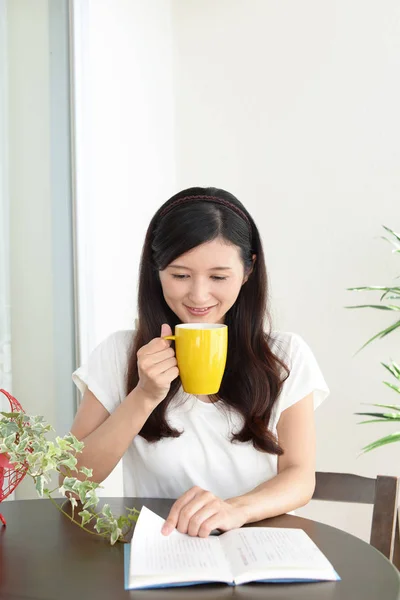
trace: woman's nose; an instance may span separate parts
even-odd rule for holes
[[[205,282],[192,280],[191,287],[189,293],[189,300],[193,303],[195,307],[205,307],[210,297],[209,289],[207,284]]]

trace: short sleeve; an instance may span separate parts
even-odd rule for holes
[[[289,369],[290,373],[283,385],[277,404],[278,414],[278,419],[281,412],[293,405],[308,395],[312,393],[314,402],[314,409],[318,407],[329,395],[329,389],[316,359],[311,349],[308,345],[299,335],[291,333],[285,333],[278,336],[275,342],[275,347],[274,352],[286,365]]]
[[[125,331],[121,331],[112,334],[108,337],[95,348],[90,355],[86,363],[77,369],[72,376],[73,381],[83,395],[87,388],[91,391],[106,409],[109,413],[113,412],[125,397],[125,385],[129,351],[133,336],[133,332]]]

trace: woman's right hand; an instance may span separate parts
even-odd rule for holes
[[[171,346],[171,342],[162,338],[173,334],[169,325],[163,324],[161,328],[161,337],[152,340],[137,352],[139,379],[138,386],[145,394],[150,399],[157,405],[163,401],[169,392],[171,382],[179,376],[179,372],[174,350]]]

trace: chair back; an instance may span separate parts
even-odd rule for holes
[[[373,504],[373,512],[370,539],[370,544],[376,548],[400,569],[399,512],[398,508],[399,494],[399,478],[392,476],[379,476],[375,479],[352,474],[342,473],[316,472],[316,486],[312,499],[341,502]]]

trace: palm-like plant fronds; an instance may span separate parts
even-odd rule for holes
[[[348,308],[369,308],[387,311],[396,312],[400,311],[400,286],[394,285],[388,286],[361,286],[347,289],[353,291],[359,292],[364,291],[381,292],[379,300],[381,304],[364,304],[345,307]],[[359,412],[355,414],[372,418],[360,422],[360,424],[383,422],[400,422],[400,404],[371,404],[370,406],[376,407],[382,409],[387,409],[392,412]],[[396,379],[396,384],[389,381],[383,381],[384,384],[395,392],[400,394],[400,366],[393,361],[389,364],[385,363],[381,363],[384,368]],[[400,432],[396,432],[383,437],[369,444],[363,448],[363,452],[368,452],[379,447],[396,442],[400,442]],[[372,337],[361,347],[359,351],[376,339],[382,339],[394,331],[400,328],[400,319],[396,319],[394,323],[379,332]],[[390,237],[382,236],[384,240],[388,241],[393,247],[392,253],[400,253],[400,235],[384,225],[383,227]],[[399,303],[388,302],[393,300]]]
[[[348,288],[348,291],[362,292],[366,291],[377,292],[377,291],[382,292],[379,300],[382,304],[364,304],[348,306],[346,308],[354,309],[355,308],[369,308],[387,311],[396,312],[400,311],[400,290],[400,286],[392,285],[388,286],[360,286]],[[392,324],[379,332],[373,336],[361,347],[359,351],[364,348],[374,340],[383,338],[397,329],[400,328],[400,318]],[[383,226],[391,237],[391,238],[382,236],[384,240],[388,241],[394,248],[391,252],[396,253],[400,253],[400,235],[389,228],[385,226]],[[399,302],[399,303],[388,303],[388,300],[394,300]]]
[[[359,424],[390,422],[400,422],[400,404],[387,404],[375,403],[369,405],[381,409],[387,409],[393,412],[357,412],[356,415],[362,416],[373,417],[370,419],[359,421]],[[362,448],[363,452],[367,452],[382,446],[392,443],[400,441],[400,432],[396,432],[394,433],[383,437]],[[396,379],[400,383],[400,369],[397,363],[393,362],[390,364],[381,363]],[[383,383],[387,385],[398,394],[400,394],[400,385],[395,385],[390,382],[384,381]]]

